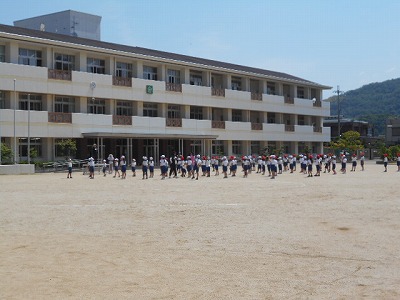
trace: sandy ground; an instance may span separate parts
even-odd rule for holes
[[[367,161],[366,170],[335,175],[323,173],[321,177],[308,178],[304,175],[284,173],[273,180],[255,173],[246,178],[202,177],[197,181],[184,178],[160,180],[159,176],[146,180],[128,175],[127,180],[98,176],[93,181],[76,171],[71,180],[64,173],[11,176],[0,176],[0,299],[306,299],[400,299],[400,201],[399,192],[400,172],[396,172],[397,166],[389,166],[389,172],[383,173],[383,166]]]

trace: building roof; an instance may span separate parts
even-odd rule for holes
[[[162,51],[139,47],[118,44],[83,38],[71,36],[48,32],[23,28],[19,27],[0,24],[0,33],[22,36],[66,43],[77,45],[92,47],[129,53],[156,58],[171,60],[186,63],[193,64],[204,67],[212,67],[241,72],[250,73],[270,78],[274,80],[281,80],[295,82],[305,85],[313,86],[324,89],[329,89],[332,87],[323,85],[294,76],[289,74],[262,69],[213,60]]]

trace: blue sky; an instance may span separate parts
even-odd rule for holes
[[[104,41],[143,47],[239,64],[287,73],[335,88],[324,92],[324,98],[330,97],[338,84],[343,92],[355,89],[372,82],[378,82],[400,77],[400,1],[396,0],[220,0],[131,0],[122,1],[102,0],[62,0],[3,0],[0,15],[0,23],[10,25],[16,20],[70,9],[102,16],[101,35]]]

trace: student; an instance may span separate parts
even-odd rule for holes
[[[103,174],[103,177],[106,177],[107,169],[107,160],[104,159],[103,162],[102,170]]]
[[[251,169],[250,162],[250,161],[248,157],[245,156],[242,158],[243,162],[243,169],[244,173],[243,177],[246,178],[247,178],[249,171],[250,167]]]
[[[205,163],[206,171],[206,176],[209,177],[210,177],[211,167],[211,161],[209,156],[208,156]]]
[[[94,173],[95,163],[93,157],[90,157],[89,160],[89,164],[88,162],[89,168],[89,177],[90,179],[94,179]]]
[[[194,173],[196,173],[196,180],[198,180],[199,174],[199,169],[200,169],[202,165],[202,161],[199,154],[198,156],[197,154],[193,167],[193,174],[192,179],[194,179]]]
[[[397,165],[398,169],[397,172],[400,172],[400,152],[398,153],[397,154]]]
[[[160,160],[160,166],[161,174],[162,178],[161,178],[162,180],[166,178],[164,177],[167,177],[166,160],[165,155],[161,155]]]
[[[332,169],[333,175],[334,175],[338,174],[336,172],[336,166],[337,160],[336,162],[336,157],[334,154],[331,159]]]
[[[188,156],[187,158],[186,165],[188,176],[188,178],[191,178],[193,175],[193,162],[191,156]]]
[[[223,179],[224,178],[228,178],[227,174],[229,161],[228,160],[226,156],[225,155],[222,159],[222,171],[224,175]]]
[[[234,177],[236,176],[237,168],[237,161],[236,157],[233,156],[233,158],[231,162],[231,167],[232,169],[231,168],[232,175],[230,176]]]
[[[289,165],[290,173],[293,173],[294,171],[294,159],[293,155],[289,155],[288,160]]]
[[[114,165],[114,158],[112,154],[109,154],[108,158],[107,158],[109,165],[109,174],[112,174]]]
[[[360,162],[361,167],[361,171],[364,171],[365,158],[364,153],[361,153]]]
[[[219,174],[219,158],[218,156],[214,158],[213,167],[213,168],[215,172],[215,176],[218,176]]]
[[[155,165],[153,157],[150,157],[148,163],[149,174],[149,178],[153,178],[154,176],[154,167]]]
[[[136,175],[136,159],[132,159],[131,166],[132,173],[132,177],[135,177]]]
[[[316,174],[313,176],[320,176],[321,168],[321,162],[322,160],[321,155],[317,155],[316,160],[315,158]]]
[[[278,160],[277,160],[275,155],[271,155],[270,158],[270,163],[271,175],[270,179],[275,179],[276,175],[277,177],[278,164]]]
[[[384,161],[383,159],[384,167],[384,172],[387,172],[388,158],[388,154],[385,153],[384,156]]]
[[[352,159],[352,165],[351,172],[356,171],[357,162],[357,158],[355,152],[352,156],[351,161]]]
[[[341,160],[342,168],[341,170],[343,174],[346,174],[347,164],[347,158],[345,154],[343,154],[342,157],[342,162]]]
[[[126,179],[126,172],[127,168],[125,156],[123,154],[120,159],[121,175],[121,179]]]
[[[279,170],[278,174],[282,174],[283,169],[284,165],[284,163],[282,157],[278,157],[278,170]],[[287,166],[286,167],[287,169]]]
[[[143,176],[142,179],[148,179],[148,161],[146,156],[143,156],[142,159],[142,172]]]
[[[120,177],[119,166],[119,162],[118,158],[115,158],[114,161],[113,166],[114,164],[114,173],[115,171],[113,178],[115,178],[118,173],[118,177]]]
[[[170,179],[172,174],[174,175],[173,178],[177,178],[177,157],[175,151],[174,154],[170,157],[169,162],[170,169],[169,172],[169,177]]]
[[[307,161],[307,166],[308,176],[306,177],[313,177],[313,157],[314,156],[310,155]]]
[[[72,164],[73,166],[72,161],[72,160],[70,157],[68,160],[68,171],[67,178],[72,178]]]

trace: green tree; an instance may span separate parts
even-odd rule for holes
[[[354,152],[354,151],[363,149],[364,147],[361,141],[360,137],[360,133],[355,131],[348,131],[344,133],[336,140],[331,142],[329,146],[331,148],[335,150],[350,150]]]
[[[72,139],[61,139],[63,140],[59,140],[56,144],[57,148],[57,154],[60,156],[66,156],[68,157],[75,156],[77,150],[76,141]]]
[[[0,142],[1,146],[1,162],[7,161],[11,159],[12,157],[12,153],[11,146],[10,148],[7,144],[1,143]]]

